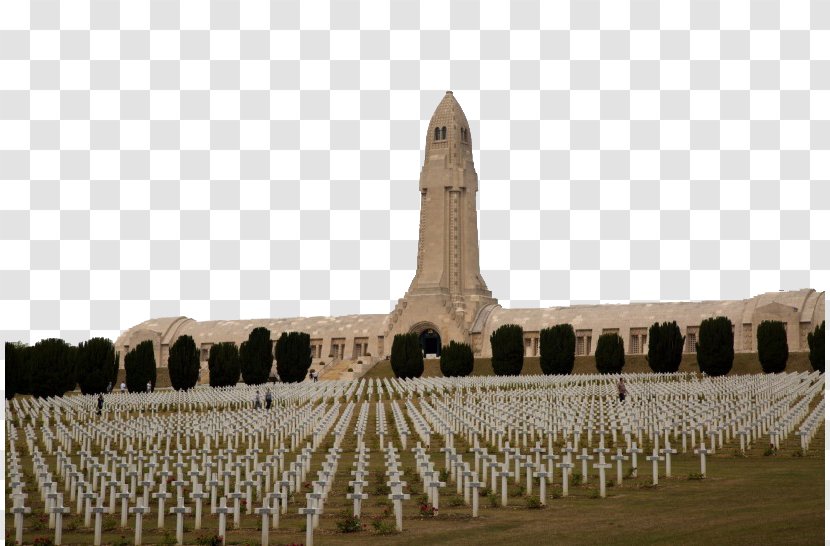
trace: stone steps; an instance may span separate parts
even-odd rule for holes
[[[350,379],[351,372],[347,371],[351,368],[354,369],[355,363],[350,360],[342,360],[335,364],[323,372],[320,376],[320,380],[337,380]]]

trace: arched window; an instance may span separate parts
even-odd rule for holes
[[[442,127],[441,130],[441,139],[444,140],[446,139],[446,127]]]
[[[467,133],[466,128],[463,128],[462,126],[461,131],[462,141],[465,142],[467,141]]]
[[[437,126],[435,129],[435,133],[434,140],[438,141],[440,138],[440,130]]]

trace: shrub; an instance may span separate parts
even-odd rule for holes
[[[293,332],[287,333],[283,332],[276,343],[277,372],[282,382],[302,382],[305,378],[312,363],[310,338],[309,334],[301,332]]]
[[[168,370],[172,387],[177,390],[187,390],[195,386],[198,382],[200,369],[200,353],[192,337],[188,335],[182,335],[176,339],[169,352],[168,363]]]
[[[721,316],[706,319],[701,323],[696,344],[697,360],[701,372],[711,376],[719,376],[728,374],[732,367],[734,356],[734,335],[732,329],[732,322],[726,317]]]
[[[105,392],[108,385],[113,386],[117,378],[118,364],[114,345],[109,339],[98,337],[82,343],[78,345],[76,367],[78,384],[83,394],[94,394]]]
[[[75,386],[75,366],[76,350],[61,339],[52,338],[39,341],[32,347],[31,360],[31,394],[38,397],[62,396],[66,391],[73,390]]]
[[[490,338],[492,353],[491,363],[493,368],[494,374],[498,376],[513,375],[520,375],[523,367],[524,350],[523,331],[521,326],[513,324],[507,324],[501,326],[492,333]]]
[[[822,321],[822,323],[816,327],[813,332],[809,332],[807,337],[809,349],[809,359],[814,370],[818,370],[823,374],[825,366],[825,321]]]
[[[508,487],[508,495],[511,497],[519,497],[524,496],[525,492],[525,486],[521,484],[509,484]]]
[[[125,355],[125,364],[126,384],[129,392],[145,392],[148,380],[151,384],[151,389],[155,389],[156,377],[157,373],[153,343],[150,339],[140,343]]]
[[[465,502],[462,496],[454,495],[447,500],[447,506],[452,507],[457,507],[464,506]]]
[[[469,344],[452,341],[441,349],[440,362],[440,367],[442,374],[446,377],[461,377],[470,375],[473,369],[474,363],[474,357],[473,352]]]
[[[395,523],[379,518],[375,518],[372,522],[373,528],[376,534],[383,535],[389,535],[397,533],[397,529]]]
[[[418,378],[423,374],[424,368],[423,354],[420,345],[418,334],[414,333],[396,334],[393,340],[390,363],[395,376],[399,378]]]
[[[240,363],[241,373],[243,380],[246,384],[253,385],[261,384],[267,382],[273,363],[273,358],[271,340],[271,333],[267,328],[261,327],[257,327],[251,331],[248,338],[246,348],[240,350]]]
[[[625,356],[623,339],[616,333],[607,333],[601,335],[598,339],[595,354],[596,367],[599,373],[604,374],[616,374],[621,373],[625,363]]]
[[[336,522],[336,526],[339,532],[344,533],[351,533],[361,531],[362,529],[360,518],[348,513],[348,511],[342,511],[340,514]]]
[[[529,496],[526,500],[526,505],[528,509],[541,509],[542,505],[540,499],[534,496]]]
[[[675,321],[660,324],[656,322],[648,329],[648,353],[646,359],[653,372],[658,373],[673,373],[678,371],[681,362],[685,339]]]
[[[562,375],[572,374],[575,360],[575,351],[576,339],[573,327],[569,324],[559,324],[552,327],[541,329],[540,334],[540,366],[544,374],[549,375],[553,374]]]
[[[788,358],[788,347],[786,330],[784,322],[778,321],[762,321],[758,326],[756,337],[757,337],[758,357],[762,368],[765,373],[780,373],[785,370]]]
[[[102,523],[102,530],[106,532],[113,531],[118,526],[119,522],[113,515],[103,516]]]
[[[239,380],[240,374],[239,351],[238,347],[232,342],[224,342],[213,345],[210,349],[208,362],[209,372],[209,384],[213,387],[234,386]]]

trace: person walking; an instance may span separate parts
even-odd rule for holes
[[[121,393],[124,394],[126,393],[126,386],[125,382],[122,381],[120,387]]]
[[[97,401],[97,415],[100,416],[102,415],[102,410],[104,405],[104,401],[103,394],[99,393]]]
[[[627,394],[627,390],[624,381],[623,377],[620,378],[617,384],[617,388],[620,402],[624,402]]]
[[[149,380],[146,385],[146,392],[149,393],[151,392],[152,388],[151,382]]]
[[[272,403],[272,395],[270,389],[266,389],[265,400],[265,406],[266,410],[270,410]]]
[[[260,409],[261,407],[260,394],[258,390],[258,388],[255,393],[254,404],[254,408],[256,409]]]

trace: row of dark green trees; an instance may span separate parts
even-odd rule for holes
[[[713,376],[727,375],[731,370],[734,358],[734,338],[732,322],[725,316],[706,319],[700,324],[695,349],[700,372]],[[544,374],[571,374],[575,361],[576,336],[571,324],[559,324],[540,331],[540,366]],[[654,373],[672,373],[678,371],[686,341],[675,321],[654,324],[649,328],[647,362]],[[500,327],[491,334],[492,366],[495,375],[520,375],[524,361],[524,333],[520,325],[508,324]],[[789,354],[785,324],[779,321],[763,321],[758,325],[757,334],[758,357],[764,373],[779,373],[785,370]],[[395,335],[391,353],[391,366],[396,376],[402,378],[420,377],[425,369],[417,333]],[[596,367],[599,373],[608,374],[622,373],[625,362],[624,340],[616,333],[606,333],[598,338],[595,353]],[[470,375],[475,361],[469,344],[453,342],[441,349],[440,368],[443,375],[449,377]],[[809,358],[813,369],[824,372],[824,333],[825,325],[824,321],[808,334]]]
[[[31,346],[19,343],[5,343],[6,388],[5,393],[7,400],[18,394],[31,394],[37,397],[59,396],[78,387],[85,394],[101,393],[115,386],[118,374],[119,356],[111,340],[103,338],[94,338],[74,346],[61,339],[52,338],[42,340]],[[274,358],[277,363],[277,375],[282,382],[298,382],[304,379],[311,364],[310,335],[299,332],[282,333],[275,345],[272,354],[271,333],[267,328],[255,328],[238,348],[233,342],[218,343],[211,347],[208,360],[210,386],[235,385],[241,378],[247,384],[261,384],[269,381]],[[172,387],[178,390],[190,389],[198,383],[200,371],[200,352],[191,336],[183,335],[170,347],[167,365]],[[131,392],[144,392],[149,382],[151,390],[155,388],[157,377],[157,364],[152,341],[139,342],[124,358],[126,387]]]

